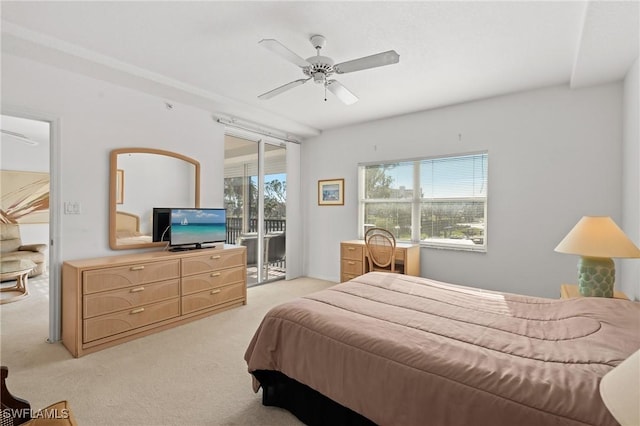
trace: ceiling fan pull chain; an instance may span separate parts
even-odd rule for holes
[[[326,103],[327,99],[327,84],[325,81],[324,88],[324,100]]]

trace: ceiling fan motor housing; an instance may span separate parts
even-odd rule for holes
[[[306,59],[311,65],[307,67],[303,68],[303,73],[308,76],[313,78],[315,83],[322,84],[326,81],[326,78],[330,76],[335,72],[333,67],[334,63],[332,59],[328,57],[322,56],[314,56]]]

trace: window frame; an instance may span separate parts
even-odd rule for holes
[[[360,239],[364,238],[365,226],[365,205],[380,203],[399,204],[411,204],[411,240],[397,240],[400,242],[419,243],[421,247],[450,250],[479,252],[486,253],[488,246],[488,226],[489,174],[489,155],[488,150],[449,154],[416,158],[358,163],[358,235]],[[470,200],[475,201],[484,200],[484,227],[483,244],[477,244],[469,245],[425,240],[421,240],[421,217],[422,205],[432,200]],[[486,156],[486,185],[485,196],[434,198],[425,198],[421,197],[420,167],[423,162],[433,160],[474,156],[482,156]],[[368,166],[381,166],[401,163],[413,163],[413,196],[409,198],[375,198],[365,199],[365,171]]]

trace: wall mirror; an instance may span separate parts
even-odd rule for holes
[[[153,242],[153,208],[200,207],[200,165],[198,161],[180,154],[163,150],[144,148],[124,148],[111,151],[110,161],[109,232],[110,247],[115,250],[161,247],[167,246],[167,242]]]

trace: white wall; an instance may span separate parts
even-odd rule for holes
[[[422,275],[449,282],[556,298],[561,282],[574,282],[577,257],[553,252],[555,246],[583,214],[609,215],[622,224],[622,84],[612,84],[579,90],[556,87],[505,96],[328,131],[301,146],[302,217],[304,233],[304,274],[339,281],[339,241],[357,237],[357,163],[484,150],[489,150],[489,199],[488,252],[484,254],[421,248]],[[221,205],[223,198],[223,167],[224,127],[214,122],[207,111],[178,104],[168,111],[162,99],[11,55],[2,55],[2,107],[26,108],[60,118],[61,200],[81,202],[81,215],[63,215],[60,246],[62,260],[124,253],[108,249],[108,171],[110,150],[123,147],[151,147],[175,151],[201,161],[202,168],[202,205]],[[345,177],[345,206],[317,207],[317,180]],[[637,62],[625,84],[626,102],[637,83]],[[625,113],[633,119],[633,109]]]
[[[621,227],[636,245],[640,247],[640,140],[639,123],[640,119],[639,98],[640,91],[639,60],[637,59],[628,72],[624,81],[624,88],[623,103],[624,107],[623,130],[623,206]],[[619,269],[619,278],[616,286],[623,291],[631,298],[636,300],[640,299],[640,259],[624,259],[618,261]]]
[[[576,283],[577,256],[556,253],[553,249],[583,215],[609,215],[621,223],[622,85],[618,83],[573,91],[561,86],[515,94],[382,120],[325,132],[302,144],[302,165],[304,202],[305,256],[305,275],[339,281],[339,241],[357,237],[357,163],[489,150],[488,253],[477,253],[421,248],[421,275],[434,279],[489,289],[548,297],[558,297],[560,283]],[[345,206],[317,206],[317,180],[345,177]]]
[[[198,160],[201,164],[201,206],[222,205],[223,193],[224,127],[214,122],[207,111],[175,103],[172,110],[167,109],[163,99],[101,81],[85,77],[13,55],[2,54],[2,108],[27,108],[31,111],[46,113],[59,118],[60,122],[61,184],[61,200],[80,202],[82,211],[80,215],[62,215],[59,246],[64,260],[126,253],[121,251],[110,251],[108,244],[108,202],[109,154],[112,149],[127,147],[151,147],[177,152]]]

